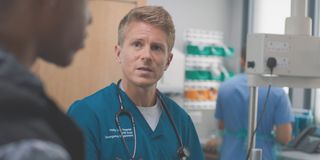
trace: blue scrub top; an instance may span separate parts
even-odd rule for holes
[[[223,141],[221,151],[221,160],[244,160],[247,152],[247,137],[248,119],[249,97],[249,88],[247,84],[248,80],[247,75],[243,74],[240,74],[222,84],[219,89],[217,101],[217,106],[215,114],[216,118],[224,122],[224,128]],[[272,150],[275,144],[275,140],[272,134],[273,126],[293,122],[293,115],[291,109],[291,105],[287,95],[282,88],[271,88],[269,96],[266,106],[266,110],[258,127],[256,137],[256,148],[261,148],[263,151],[263,160],[271,160],[275,159],[275,154]],[[261,117],[263,106],[267,92],[267,88],[263,87],[259,87],[258,96],[258,111],[257,120]]]
[[[120,134],[115,122],[115,115],[119,110],[119,100],[117,96],[117,86],[114,84],[111,85],[81,100],[74,102],[69,109],[67,113],[70,117],[72,117],[84,132],[86,139],[86,160],[100,160],[119,159],[126,160],[130,158],[122,141]],[[124,108],[132,114],[136,123],[136,136],[137,146],[135,159],[152,160],[158,159],[169,160],[178,159],[177,152],[178,147],[180,146],[172,125],[167,115],[164,111],[161,114],[160,119],[155,131],[152,130],[143,116],[130,99],[122,90],[121,92],[123,99]],[[184,145],[188,148],[191,154],[190,160],[199,160],[204,159],[203,154],[196,131],[189,115],[173,101],[166,96],[162,95],[165,104],[173,118]],[[122,131],[129,147],[131,156],[133,154],[134,138],[133,131],[130,120],[127,116],[120,116]]]

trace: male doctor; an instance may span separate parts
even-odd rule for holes
[[[161,7],[153,6],[146,6],[132,9],[121,21],[118,30],[118,44],[115,48],[115,52],[117,57],[117,61],[121,66],[123,77],[115,85],[114,83],[87,97],[81,100],[74,102],[67,113],[77,122],[84,132],[86,139],[87,160],[127,159],[140,159],[149,160],[162,159],[166,160],[179,159],[183,159],[202,160],[203,156],[198,137],[191,119],[185,111],[173,101],[158,91],[156,87],[158,81],[168,67],[173,57],[171,51],[173,47],[175,38],[175,31],[173,22],[168,12]]]

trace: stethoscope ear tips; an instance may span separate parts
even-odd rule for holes
[[[178,150],[178,155],[180,160],[187,160],[189,158],[190,154],[189,150],[188,149],[184,147],[180,147]]]

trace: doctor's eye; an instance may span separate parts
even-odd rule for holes
[[[133,43],[132,41],[132,46],[136,48],[141,48],[143,45],[143,43],[139,41],[134,41]]]
[[[152,44],[151,46],[151,50],[157,52],[164,52],[164,47],[162,45],[158,44]]]

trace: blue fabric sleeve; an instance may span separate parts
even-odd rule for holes
[[[101,133],[97,130],[99,129],[98,125],[98,121],[96,116],[89,106],[84,103],[86,102],[75,101],[70,107],[67,113],[78,125],[82,130],[84,134],[86,141],[85,147],[86,149],[86,160],[98,160],[98,151],[97,149],[98,135],[96,134]]]
[[[224,92],[220,89],[218,93],[218,95],[216,103],[215,118],[219,120],[223,120],[223,112],[222,108],[223,110],[221,103],[222,105],[222,97],[223,99],[222,92]]]
[[[275,113],[275,117],[274,119],[275,123],[273,124],[278,125],[289,123],[294,121],[294,119],[292,111],[291,104],[288,97],[284,91],[283,92],[279,98],[279,99],[276,106]]]
[[[194,160],[204,160],[204,156],[203,153],[196,130],[192,121],[190,117],[191,116],[188,116],[187,123],[188,128],[187,129],[188,131],[184,133],[189,133],[185,135],[187,136],[187,141],[188,143],[186,145],[190,153],[190,155],[189,159]]]

